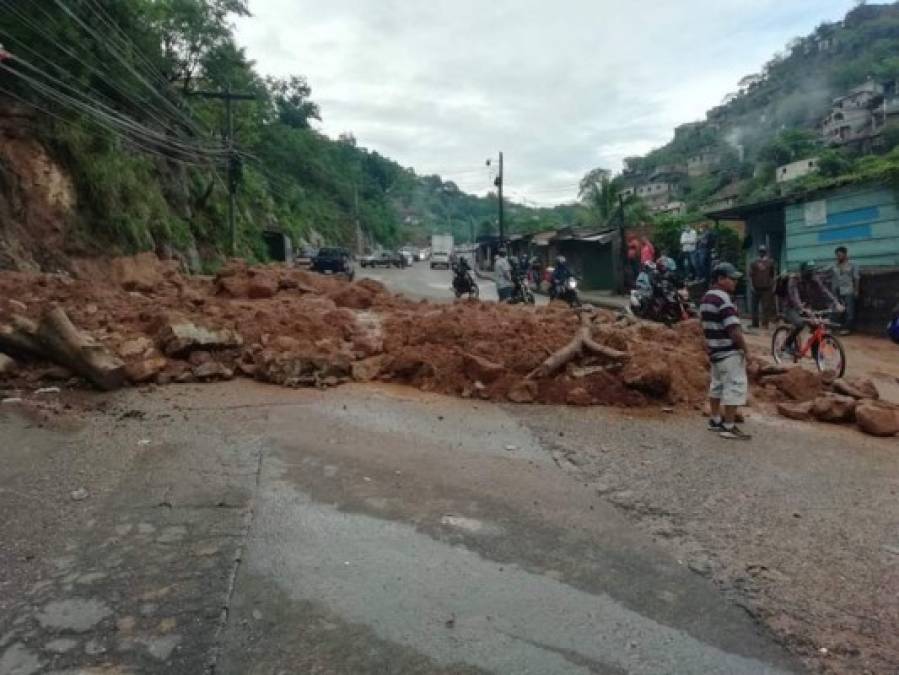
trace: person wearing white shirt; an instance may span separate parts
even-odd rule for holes
[[[680,241],[681,249],[684,255],[684,262],[685,272],[689,271],[691,276],[696,277],[698,264],[697,266],[696,256],[698,236],[696,230],[689,224],[681,233]]]

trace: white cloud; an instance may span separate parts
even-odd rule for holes
[[[822,21],[839,19],[854,0],[646,0],[634,3],[603,0],[493,0],[489,4],[475,0],[257,0],[250,5],[255,17],[238,21],[238,39],[264,75],[305,74],[323,113],[322,130],[331,135],[352,130],[359,142],[423,173],[440,173],[467,190],[482,193],[490,186],[484,159],[502,149],[506,153],[508,191],[544,203],[561,202],[574,197],[573,183],[596,165],[619,169],[622,157],[642,153],[669,140],[675,125],[703,117],[747,73],[754,72],[792,37],[808,33]]]

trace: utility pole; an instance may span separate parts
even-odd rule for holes
[[[629,263],[627,244],[625,238],[625,213],[623,196],[619,193],[618,197],[619,207],[619,236],[621,273],[618,280],[618,288],[619,294],[623,294],[628,290],[625,282],[626,276],[626,270]]]
[[[221,100],[225,101],[226,123],[224,143],[228,159],[228,190],[229,194],[228,211],[228,218],[230,249],[231,256],[235,256],[237,252],[236,213],[236,198],[238,186],[242,176],[242,164],[239,156],[234,148],[233,137],[233,101],[248,101],[257,99],[253,94],[232,93],[229,83],[223,92],[199,91],[187,93],[201,98]]]
[[[499,152],[499,160],[498,175],[493,184],[498,188],[498,215],[499,235],[500,245],[505,244],[504,213],[503,193],[504,181],[504,159],[503,152]],[[493,161],[489,158],[486,163],[489,167]]]

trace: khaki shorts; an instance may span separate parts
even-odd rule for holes
[[[720,400],[723,406],[742,406],[746,404],[748,392],[748,381],[745,358],[742,353],[738,353],[721,360],[711,362],[711,373],[710,398]]]

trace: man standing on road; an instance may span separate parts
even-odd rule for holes
[[[714,268],[711,274],[711,287],[702,299],[700,308],[703,330],[711,363],[710,404],[711,416],[708,423],[708,430],[719,433],[722,438],[730,440],[750,440],[751,436],[740,430],[736,425],[737,408],[746,404],[748,392],[748,380],[746,366],[748,348],[742,331],[738,312],[729,295],[734,291],[741,275],[731,263],[721,263]]]
[[[831,270],[832,276],[831,281],[832,291],[841,304],[845,307],[845,312],[840,335],[849,335],[854,327],[857,300],[859,295],[860,273],[858,267],[848,259],[848,250],[844,245],[835,249],[836,261]]]
[[[497,252],[497,256],[494,265],[495,282],[499,301],[504,302],[510,299],[513,291],[514,285],[512,278],[512,272],[510,263],[506,256],[506,249],[500,248]]]
[[[696,253],[698,237],[697,233],[692,225],[687,225],[680,235],[680,243],[683,254],[683,264],[685,275],[692,278],[697,277]]]
[[[758,256],[750,267],[750,279],[752,287],[752,328],[758,328],[760,324],[760,306],[761,308],[761,325],[764,329],[768,329],[770,320],[774,313],[774,291],[776,280],[776,271],[774,262],[768,255],[768,248],[761,244],[758,248]]]

